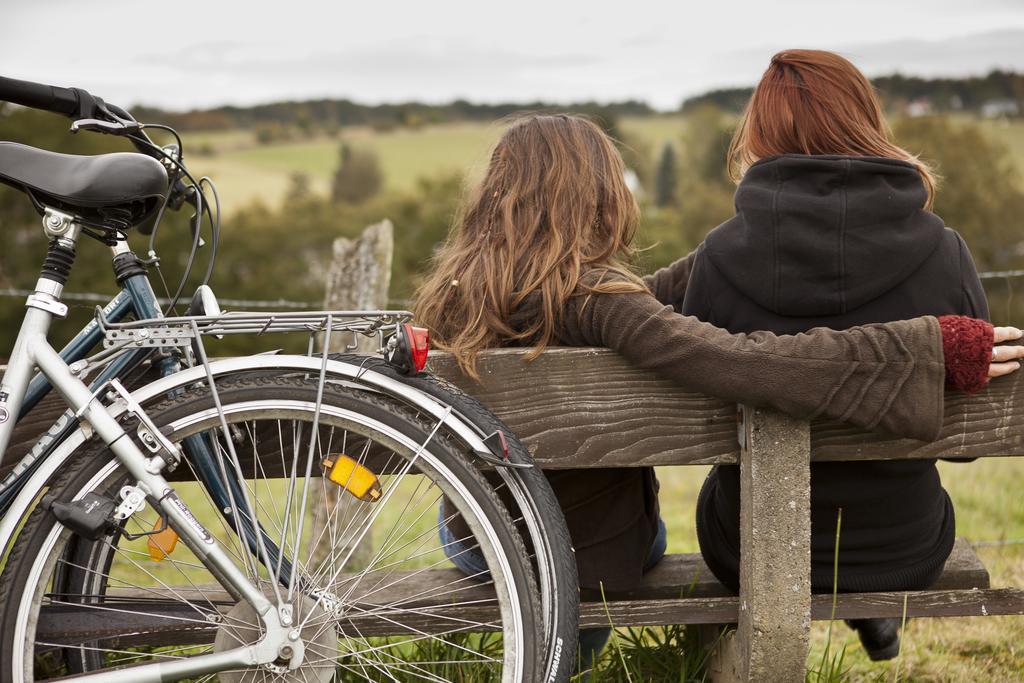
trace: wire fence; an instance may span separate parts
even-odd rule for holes
[[[1002,540],[968,540],[973,548],[991,547],[1000,547],[1024,545],[1024,539],[1006,539]]]
[[[283,299],[269,300],[255,300],[218,297],[218,302],[223,306],[252,309],[317,309],[323,306],[323,301],[300,301]],[[81,293],[65,292],[61,298],[67,302],[105,304],[112,300],[112,295],[92,292]],[[4,288],[0,290],[0,297],[17,298],[23,298],[33,294],[33,290]],[[394,299],[389,301],[389,307],[407,307],[412,302],[407,299]],[[166,298],[157,298],[158,304],[165,306],[169,304],[170,300]]]
[[[322,307],[323,301],[302,301],[282,299],[266,300],[223,298],[218,297],[219,303],[223,306],[253,309],[316,309]],[[79,293],[73,292],[65,292],[61,297],[67,302],[105,304],[111,300],[112,295],[92,292]],[[981,280],[1010,279],[1024,277],[1024,269],[1019,270],[988,271],[977,274]],[[0,288],[0,297],[15,298],[23,298],[33,294],[32,290],[8,288]],[[395,299],[388,302],[389,307],[407,308],[412,302],[407,299]],[[170,301],[164,298],[157,299],[161,305],[168,305]]]

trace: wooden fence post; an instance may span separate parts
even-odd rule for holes
[[[328,271],[324,306],[326,310],[374,310],[387,308],[394,242],[392,223],[386,219],[379,223],[367,226],[358,239],[338,238],[333,243],[331,264]],[[348,528],[347,522],[365,504],[350,496],[341,496],[337,486],[313,486],[310,509],[314,514],[314,529],[333,528],[329,538],[338,538],[343,530]],[[367,533],[349,560],[348,567],[363,568],[372,558],[373,541],[371,534]],[[370,353],[376,351],[375,340],[361,336],[356,340],[357,352]],[[342,351],[353,341],[351,337],[336,336],[331,339],[330,351]],[[312,566],[316,567],[326,560],[324,544],[319,544],[314,551]],[[342,557],[349,550],[348,539],[342,539],[339,549]],[[351,529],[350,535],[358,534],[361,529]]]
[[[744,407],[741,434],[741,521],[740,607],[735,642],[739,678],[743,681],[803,681],[806,675],[811,611],[810,571],[810,423],[770,411]]]
[[[358,239],[338,238],[333,243],[331,264],[328,271],[324,307],[328,310],[364,310],[387,309],[394,243],[392,222],[386,220],[366,227]],[[367,353],[376,352],[375,341],[368,338],[360,337],[358,351]],[[335,338],[332,342],[332,350],[342,350],[351,339]]]

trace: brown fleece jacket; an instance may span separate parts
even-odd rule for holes
[[[871,429],[880,428],[901,436],[930,440],[936,438],[942,425],[945,371],[939,322],[933,317],[856,327],[840,332],[820,328],[788,337],[759,332],[735,335],[679,313],[692,263],[692,254],[644,279],[654,297],[645,293],[580,295],[571,300],[565,311],[558,343],[569,346],[604,346],[615,351],[639,367],[650,369],[690,390],[750,405],[772,407],[795,416],[833,418]],[[597,282],[603,275],[596,272],[584,277],[584,284]]]

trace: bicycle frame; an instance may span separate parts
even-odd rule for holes
[[[168,441],[160,451],[148,456],[133,441],[99,398],[109,388],[114,390],[114,400],[124,401],[144,426],[145,414],[115,378],[92,389],[76,376],[66,361],[48,342],[47,336],[53,317],[66,315],[66,307],[60,300],[63,284],[41,276],[27,302],[27,310],[7,368],[0,383],[0,460],[7,449],[16,421],[11,416],[21,414],[28,399],[38,401],[45,392],[45,385],[38,381],[33,394],[29,394],[32,370],[36,365],[45,381],[57,389],[69,406],[73,416],[102,439],[179,535],[182,540],[235,598],[247,602],[259,616],[266,630],[263,639],[252,645],[173,662],[164,662],[140,666],[130,673],[98,674],[81,678],[92,681],[157,681],[208,674],[235,667],[245,667],[281,660],[280,649],[286,644],[290,646],[289,666],[296,669],[302,662],[302,644],[297,631],[292,630],[290,614],[278,610],[233,562],[175,493],[161,473],[178,455]],[[72,225],[50,236],[61,241],[62,246],[73,250],[79,231]],[[82,351],[87,340],[100,331],[86,328],[66,350],[69,357]],[[153,434],[158,442],[167,441],[157,434]]]
[[[33,471],[76,426],[77,421],[72,411],[66,411],[0,483],[0,515],[4,514]],[[131,313],[138,319],[161,317],[161,312],[148,278],[144,275],[132,275],[125,280],[120,291],[103,309],[103,314],[112,320],[119,321]],[[58,354],[66,364],[71,365],[83,359],[102,340],[102,331],[97,321],[92,319]],[[99,373],[91,385],[94,389],[135,368],[152,353],[147,350],[130,353],[116,359]],[[52,386],[44,374],[40,373],[33,377],[28,386],[18,414],[18,419],[22,418],[48,394]],[[177,362],[168,357],[161,364],[162,375],[177,371]]]

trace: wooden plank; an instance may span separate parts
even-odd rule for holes
[[[699,554],[670,554],[644,575],[641,583],[629,590],[614,592],[606,592],[605,597],[611,601],[634,600],[650,600],[705,597],[725,597],[734,595],[731,590],[717,581]],[[940,576],[929,589],[985,589],[991,585],[988,571],[966,539],[958,538]],[[600,595],[595,591],[582,591],[583,602],[600,602]],[[425,589],[427,582],[433,583],[435,578],[422,578]],[[180,590],[188,589],[184,585]]]
[[[464,376],[448,354],[432,352],[429,369],[471,393],[500,416],[525,443],[544,468],[613,467],[651,465],[681,465],[738,462],[739,449],[735,437],[735,408],[730,404],[684,390],[648,371],[636,368],[610,350],[590,348],[550,348],[534,361],[526,363],[527,349],[500,349],[483,352],[479,361],[480,382]],[[869,432],[832,422],[816,422],[812,428],[812,460],[838,460],[1005,456],[1024,455],[1024,374],[1016,373],[970,397],[957,393],[946,394],[945,425],[939,440],[928,443]]]
[[[120,607],[132,610],[131,621],[99,619],[95,610],[48,606],[41,613],[38,638],[53,643],[79,643],[101,639],[122,645],[207,643],[212,641],[217,625],[197,623],[193,609],[180,605],[168,605],[164,614],[145,614],[155,609],[151,602],[135,605],[125,602]],[[838,595],[835,618],[902,617],[905,597],[907,618],[1024,615],[1024,588],[1002,588],[982,590],[939,590],[935,591],[850,594]],[[621,627],[735,623],[740,612],[738,596],[658,600],[639,600],[584,603],[581,607],[580,627],[616,626]],[[375,615],[350,611],[340,625],[344,630],[366,636],[393,635],[414,635],[418,631],[433,633],[484,630],[494,630],[495,608],[485,605],[452,606],[439,604],[396,614]],[[811,613],[813,620],[828,620],[832,614],[832,595],[816,595],[812,597]],[[478,623],[484,627],[466,627],[466,621]]]
[[[957,538],[954,547],[946,561],[941,575],[929,588],[929,590],[964,589],[986,589],[990,587],[990,574],[966,538]]]
[[[994,589],[845,594],[838,595],[835,618],[901,617],[906,596],[908,617],[948,617],[1024,615],[1024,588],[999,588]],[[654,626],[668,624],[713,624],[736,623],[739,613],[739,597],[665,600],[645,600],[599,603],[584,603],[581,607],[581,627],[607,626],[610,622],[617,626]],[[832,595],[812,595],[811,614],[813,620],[828,620],[832,614]]]
[[[809,646],[811,588],[810,575],[810,431],[808,423],[773,411],[744,407],[740,465],[740,608],[736,638],[740,681],[797,680],[804,675]]]
[[[736,406],[680,389],[670,382],[637,368],[607,349],[552,348],[531,363],[524,362],[526,350],[504,349],[483,352],[480,362],[481,382],[470,379],[458,371],[450,355],[432,352],[429,368],[477,397],[498,414],[527,445],[543,468],[608,467],[737,463]],[[833,422],[816,422],[812,427],[812,460],[927,458],[942,456],[979,457],[1024,455],[1024,373],[997,380],[973,397],[948,393],[945,426],[940,439],[931,443],[895,438]],[[61,411],[51,410],[36,420],[17,427],[4,462],[9,466],[35,442]]]
[[[688,597],[723,597],[733,595],[732,591],[717,580],[708,568],[700,554],[672,554],[666,556],[654,567],[643,576],[641,583],[632,589],[613,592],[606,591],[605,596],[608,600],[617,601],[635,599],[668,599]],[[600,601],[600,593],[592,590],[583,590],[580,597],[585,601]]]
[[[450,604],[454,601],[478,602],[494,598],[489,583],[478,582],[452,567],[435,569],[386,572],[386,581],[379,585],[381,578],[372,573],[366,575],[352,592],[353,599],[366,603],[397,603],[414,606]],[[699,554],[669,554],[643,577],[642,582],[632,590],[605,593],[609,601],[676,599],[680,598],[735,597],[730,590],[715,579]],[[957,541],[940,577],[931,589],[984,589],[989,587],[988,572],[967,541],[961,538]],[[158,587],[140,588],[108,587],[107,597],[117,600],[140,600],[163,597],[169,600],[182,599],[203,603],[233,604],[234,600],[218,583],[173,585],[166,589]],[[356,572],[340,574],[335,584],[347,592],[349,584],[364,575]],[[600,595],[595,592],[584,592],[584,602],[600,602]]]
[[[125,645],[164,643],[211,642],[217,625],[196,624],[195,609],[177,601],[181,597],[226,612],[235,602],[218,584],[172,586],[166,590],[167,604],[158,608],[153,601],[160,598],[162,589],[110,588],[107,599],[133,615],[131,623],[109,620],[109,612],[66,606],[45,607],[40,623],[47,642],[82,642],[91,638],[108,638]],[[739,598],[711,578],[699,555],[671,555],[645,576],[644,584],[632,591],[608,594],[606,604],[589,595],[581,609],[583,626],[603,626],[610,622],[618,626],[736,623],[739,613]],[[452,628],[453,618],[488,622],[496,619],[491,585],[473,581],[454,568],[425,570],[389,573],[383,591],[371,574],[353,593],[361,608],[352,611],[352,622],[366,635],[391,635],[404,632],[391,613],[386,619],[371,615],[377,604],[412,610],[401,615],[400,624],[433,632]],[[904,594],[908,596],[908,616],[974,616],[1024,613],[1024,589],[988,589],[988,574],[968,544],[960,539],[940,578],[929,592],[846,594],[838,595],[836,619],[902,615]],[[832,595],[811,596],[811,617],[816,620],[829,619],[832,607]],[[342,587],[359,574],[338,577]]]

